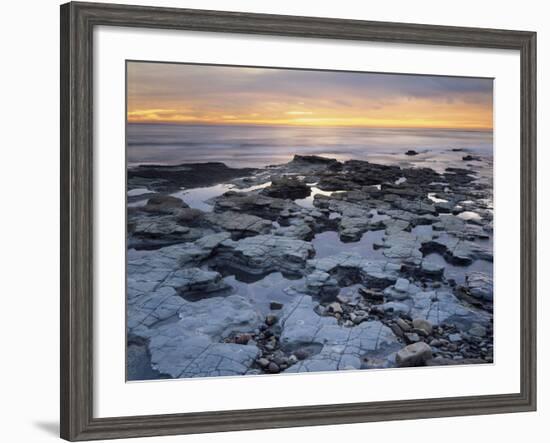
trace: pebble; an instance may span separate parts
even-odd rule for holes
[[[407,332],[411,331],[412,328],[411,327],[406,321],[401,318],[398,318],[396,321],[397,325],[404,331]]]
[[[477,337],[485,337],[487,333],[486,328],[480,325],[476,324],[475,323],[469,331],[468,331],[470,335]]]
[[[268,366],[267,367],[267,371],[270,373],[275,374],[280,372],[280,367],[274,362],[270,362]]]
[[[277,316],[271,314],[266,316],[265,323],[269,326],[270,326],[274,325],[277,321],[278,320]]]
[[[340,303],[336,302],[332,302],[334,303],[329,304],[327,308],[328,312],[331,312],[335,314],[342,314],[343,312],[342,308]]]
[[[404,333],[405,337],[408,343],[415,343],[420,341],[420,338],[418,334],[416,333]]]
[[[266,368],[270,363],[271,362],[267,359],[265,358],[261,358],[257,360],[258,365],[263,368]]]
[[[459,334],[457,333],[453,333],[455,334],[449,334],[448,338],[451,343],[454,343],[462,341],[462,336]]]
[[[424,331],[426,335],[430,335],[433,331],[433,327],[431,323],[427,320],[419,318],[413,319],[412,323],[414,328]]]
[[[432,359],[432,352],[430,346],[423,342],[416,342],[418,343],[411,344],[403,348],[397,352],[396,357],[396,362],[399,367],[405,367],[418,366],[426,364],[426,361]]]

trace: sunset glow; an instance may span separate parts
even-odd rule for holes
[[[489,130],[493,127],[492,79],[471,78],[294,70],[155,63],[128,62],[128,121],[134,123],[160,123],[246,125],[325,126],[403,128],[443,128]]]

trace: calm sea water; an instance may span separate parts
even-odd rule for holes
[[[366,128],[235,126],[202,126],[159,124],[129,124],[127,132],[128,152],[128,165],[147,164],[174,164],[194,162],[220,161],[235,167],[257,167],[288,162],[295,154],[320,155],[345,160],[350,158],[391,163],[402,162],[412,158],[402,157],[405,151],[413,149],[422,154],[423,159],[445,156],[452,148],[459,148],[488,157],[492,156],[493,143],[492,132],[427,129],[394,129]]]

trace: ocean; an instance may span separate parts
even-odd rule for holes
[[[342,160],[355,159],[386,163],[411,164],[416,158],[403,155],[408,150],[414,150],[421,154],[422,165],[428,165],[431,158],[437,164],[453,149],[459,149],[485,157],[492,157],[493,147],[493,131],[473,131],[438,129],[355,128],[351,127],[310,127],[198,125],[154,124],[127,124],[127,161],[129,167],[141,164],[175,164],[217,161],[233,167],[263,167],[268,165],[286,163],[296,154],[307,155],[320,155]]]

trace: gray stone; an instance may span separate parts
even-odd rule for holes
[[[488,334],[486,328],[478,324],[474,324],[469,330],[468,333],[473,336],[478,337],[484,337]]]
[[[415,343],[420,341],[420,338],[418,334],[413,332],[414,333],[405,333],[404,335],[408,343]]]
[[[342,314],[343,312],[341,305],[337,302],[332,302],[334,303],[329,304],[327,308],[328,312],[330,312],[336,314]]]
[[[486,274],[478,272],[471,272],[466,275],[466,285],[471,295],[476,298],[488,301],[493,301],[493,281],[492,277]]]
[[[419,342],[408,345],[397,352],[396,357],[396,362],[399,367],[408,367],[421,366],[426,364],[426,362],[432,358],[432,352],[430,346],[423,342]]]
[[[432,324],[428,321],[424,319],[420,318],[414,318],[412,322],[414,328],[419,329],[425,332],[426,335],[431,335],[433,328]]]
[[[452,333],[454,334],[449,334],[448,338],[451,343],[456,343],[462,341],[462,337],[461,334],[457,333]]]
[[[311,189],[305,183],[294,177],[290,176],[283,176],[281,177],[273,178],[270,186],[263,189],[261,193],[270,197],[286,199],[299,199],[304,198],[310,195]]]

